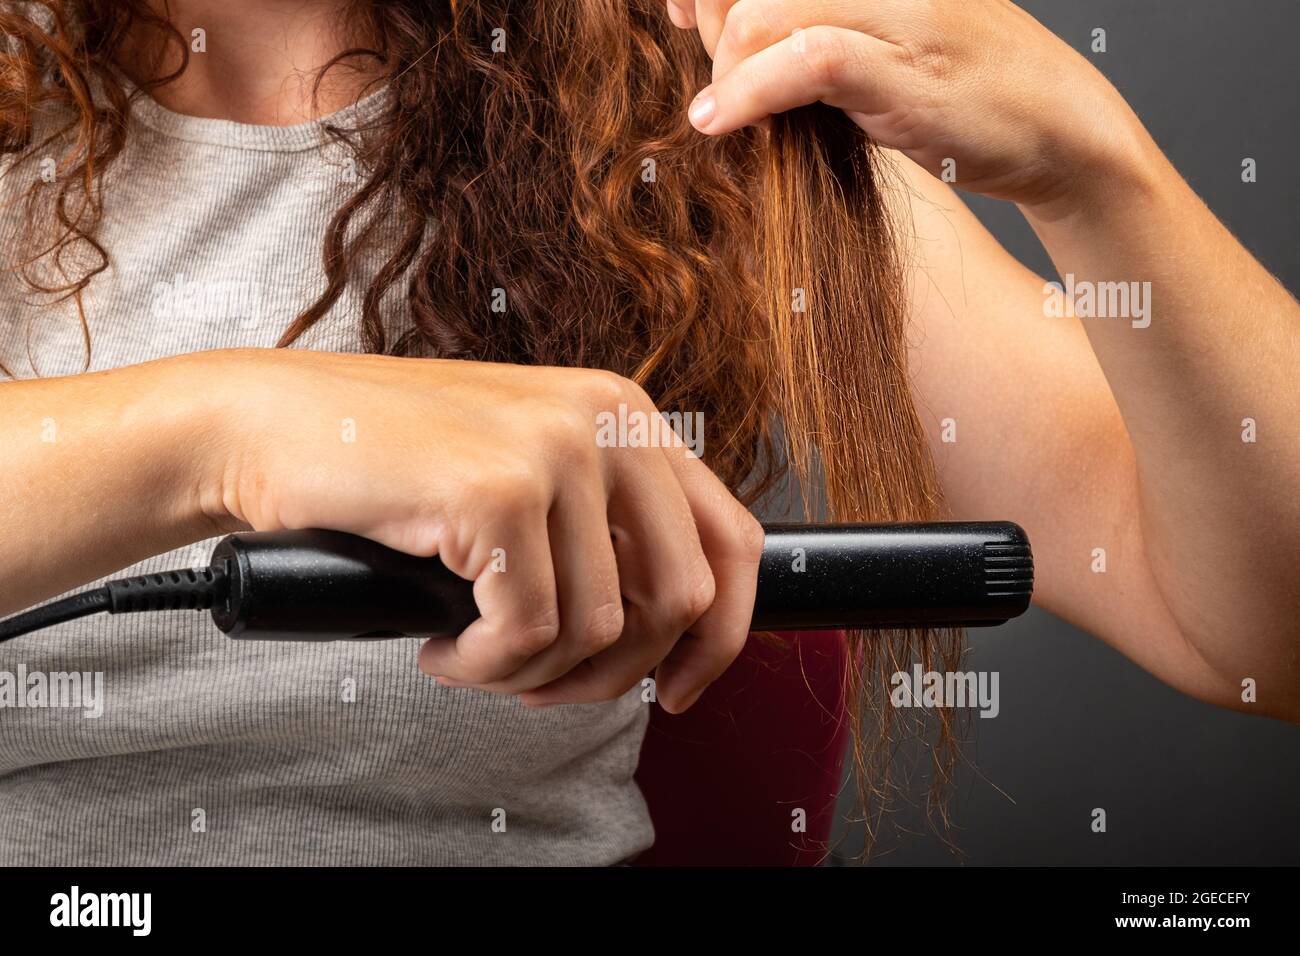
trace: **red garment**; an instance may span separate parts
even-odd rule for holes
[[[656,832],[656,844],[635,861],[637,865],[816,865],[826,856],[849,731],[844,681],[846,646],[842,631],[781,634],[779,643],[752,634],[737,662],[683,715],[674,716],[654,706],[636,777],[647,800]],[[793,811],[800,808],[806,812],[806,832],[795,832]]]

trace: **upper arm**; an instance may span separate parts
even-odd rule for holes
[[[900,218],[908,276],[912,326],[910,364],[916,405],[928,435],[953,519],[1013,520],[1027,531],[1036,560],[1035,602],[1099,637],[1159,677],[1193,695],[1224,705],[1240,704],[1239,686],[1216,673],[1183,637],[1168,610],[1144,553],[1134,456],[1124,423],[1082,326],[1075,318],[1047,317],[1043,280],[1006,252],[950,188],[896,153],[906,210]]]

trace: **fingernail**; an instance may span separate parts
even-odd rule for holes
[[[697,95],[689,110],[689,119],[696,128],[703,131],[716,112],[716,102],[711,92],[711,88],[707,88]]]

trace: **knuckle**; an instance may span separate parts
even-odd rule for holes
[[[945,11],[932,3],[925,3],[911,11],[902,25],[907,40],[898,48],[904,52],[910,65],[914,67],[918,73],[938,77],[950,72],[955,63],[953,38],[957,35],[953,24],[949,22]]]
[[[555,643],[560,633],[560,625],[557,617],[548,614],[519,628],[512,633],[511,644],[516,652],[532,656],[541,652]]]
[[[624,402],[631,408],[636,408],[647,411],[656,409],[655,403],[643,386],[633,379],[619,376],[620,401]]]
[[[687,611],[691,618],[691,624],[708,611],[712,606],[716,597],[716,583],[713,575],[710,570],[697,580],[688,600]]]
[[[905,65],[918,78],[934,80],[948,80],[956,72],[954,60],[947,46],[939,39],[932,40],[924,38],[920,38],[910,46],[902,49],[899,54]]]
[[[705,565],[704,570],[684,582],[677,597],[670,602],[669,619],[675,628],[684,629],[694,623],[710,609],[716,597],[716,585],[713,574]]]
[[[723,35],[732,49],[738,51],[751,51],[761,46],[770,34],[771,22],[769,14],[761,0],[737,3],[729,9],[724,20]]]
[[[611,602],[598,608],[592,613],[585,630],[583,644],[589,653],[594,653],[605,649],[617,642],[622,635],[625,623],[624,610],[620,602]]]
[[[552,415],[552,426],[548,440],[552,443],[553,450],[562,461],[575,466],[594,460],[596,449],[595,433],[597,424],[596,419],[587,412],[572,405],[566,405],[561,408],[556,409]]]
[[[532,462],[516,462],[486,471],[474,480],[472,494],[485,507],[495,512],[517,515],[546,509],[547,502],[547,484],[539,467]]]
[[[804,66],[816,90],[823,94],[838,88],[843,73],[844,59],[843,45],[837,31],[826,27],[812,26],[803,31],[804,52],[803,57]]]
[[[743,561],[756,563],[761,560],[764,550],[766,533],[761,522],[747,510],[742,510],[736,531],[736,539],[739,556]]]
[[[596,369],[583,371],[583,386],[587,400],[599,411],[614,411],[620,404],[629,404],[635,399],[636,385],[628,379],[611,371]]]

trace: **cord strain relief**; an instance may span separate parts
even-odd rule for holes
[[[222,597],[226,582],[224,571],[215,568],[195,568],[168,571],[109,581],[106,586],[110,600],[110,614],[173,610],[208,610]]]

